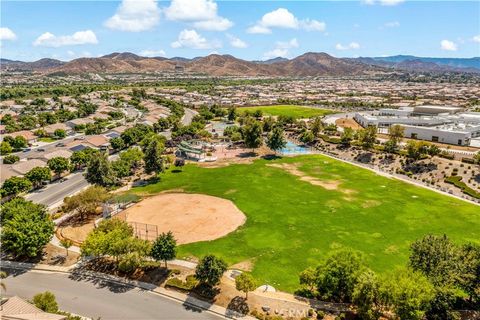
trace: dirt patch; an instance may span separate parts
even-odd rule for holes
[[[369,208],[379,206],[381,203],[381,201],[375,200],[368,200],[361,204],[362,208]]]
[[[340,184],[340,181],[332,180],[321,180],[317,178],[307,175],[303,172],[299,170],[295,164],[290,164],[284,163],[282,164],[267,164],[267,166],[275,167],[282,169],[295,176],[299,177],[301,181],[307,182],[313,185],[320,186],[328,190],[337,190]]]
[[[120,218],[129,222],[133,222],[154,225],[158,227],[158,233],[172,231],[179,244],[191,243],[193,242],[213,240],[222,237],[235,230],[246,221],[246,217],[231,201],[216,197],[198,194],[172,193],[164,193],[156,196],[149,197],[120,213],[116,217]]]
[[[247,259],[249,260],[242,261],[236,264],[230,266],[229,269],[236,269],[246,271],[251,271],[253,270],[254,262],[252,259]]]
[[[73,241],[75,245],[82,243],[86,238],[89,232],[91,232],[94,228],[94,222],[97,217],[89,217],[89,219],[82,224],[78,223],[62,226],[57,229],[57,236],[61,239],[65,238]]]
[[[347,128],[347,127],[356,130],[358,130],[364,128],[353,119],[349,118],[340,118],[335,121],[336,125],[340,127]]]

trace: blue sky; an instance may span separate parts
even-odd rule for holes
[[[191,57],[207,55],[211,53],[230,54],[243,59],[254,60],[272,58],[278,56],[293,57],[309,51],[324,52],[339,57],[374,56],[404,54],[441,57],[471,57],[480,55],[480,1],[418,1],[386,0],[336,1],[235,1],[189,0],[156,1],[152,0],[124,0],[120,1],[2,1],[0,38],[2,58],[30,61],[45,57],[69,60],[82,56],[98,56],[109,53],[127,51],[143,55],[172,57],[176,56]]]

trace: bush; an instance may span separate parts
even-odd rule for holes
[[[474,159],[468,158],[462,158],[461,161],[465,163],[471,164],[475,164],[475,163]]]
[[[120,259],[118,266],[118,270],[123,273],[128,274],[132,274],[140,265],[142,260],[138,253],[134,252],[127,254]]]
[[[168,280],[167,279],[166,285],[167,287],[171,287],[176,288],[181,290],[190,291],[195,288],[198,284],[199,283],[197,279],[192,275],[187,275],[185,282],[180,279],[176,278],[172,278]]]
[[[33,304],[38,308],[45,312],[51,313],[55,313],[58,312],[58,305],[54,294],[48,291],[45,291],[47,292],[36,294],[33,298]]]
[[[21,159],[16,155],[8,155],[3,158],[3,163],[6,164],[13,164],[19,161]]]
[[[461,189],[463,193],[464,193],[473,197],[477,199],[480,199],[480,192],[478,192],[468,186],[463,182],[461,181],[463,177],[455,175],[451,175],[453,176],[447,177],[444,181],[447,183],[452,184]]]
[[[325,312],[321,310],[318,310],[317,313],[317,319],[322,320],[320,319],[324,319],[325,315]]]

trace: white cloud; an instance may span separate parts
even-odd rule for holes
[[[71,35],[61,36],[57,36],[49,32],[46,32],[39,36],[33,43],[34,46],[56,47],[76,45],[91,44],[97,44],[98,42],[95,33],[91,30],[86,30],[84,31],[78,31]]]
[[[473,37],[472,40],[475,42],[480,43],[480,35],[477,35]]]
[[[268,28],[263,26],[257,25],[253,25],[255,26],[250,27],[247,29],[247,33],[256,34],[269,34],[272,32],[271,29]]]
[[[214,18],[216,19],[202,21],[198,21],[193,23],[194,27],[199,29],[213,31],[224,31],[232,27],[233,26],[233,22],[225,18],[219,17]]]
[[[352,42],[347,45],[343,45],[339,43],[337,43],[335,47],[337,51],[338,50],[352,50],[359,49],[360,47],[359,43],[355,42]]]
[[[13,40],[17,39],[17,37],[15,33],[10,29],[6,27],[1,27],[0,30],[0,40]]]
[[[447,40],[443,40],[440,42],[441,48],[442,50],[451,51],[457,51],[458,49],[457,44],[452,41]]]
[[[289,49],[294,48],[298,48],[299,44],[296,38],[294,38],[289,41],[284,42],[280,41],[276,42],[275,47],[275,48],[270,51],[264,53],[264,59],[270,59],[278,57],[283,57],[285,58],[290,56],[290,52]]]
[[[406,0],[363,0],[362,2],[365,4],[370,5],[379,4],[385,6],[394,6],[404,2]]]
[[[247,33],[258,34],[268,34],[272,32],[272,28],[300,29],[308,31],[325,31],[326,27],[326,23],[316,20],[307,19],[303,20],[300,20],[294,16],[291,12],[284,8],[280,8],[273,11],[267,13],[253,26],[247,29]]]
[[[123,0],[114,15],[105,21],[104,25],[111,29],[132,32],[138,32],[148,30],[152,28],[158,24],[160,17],[160,11],[155,0]]]
[[[218,7],[214,0],[172,0],[170,6],[164,9],[165,16],[168,20],[188,22],[192,23],[193,27],[204,30],[215,31],[225,31],[233,26],[233,22],[217,14]]]
[[[166,52],[163,50],[162,49],[158,50],[151,50],[147,49],[140,52],[141,57],[142,56],[149,57],[155,57],[160,56],[162,57],[166,56]]]
[[[184,48],[201,49],[205,49],[220,48],[221,44],[215,41],[210,42],[205,38],[192,29],[192,30],[185,29],[180,32],[177,41],[170,44],[174,48]]]
[[[227,35],[228,39],[230,40],[230,44],[232,47],[239,48],[244,48],[248,47],[247,43],[240,39],[232,35],[228,34]]]
[[[326,23],[315,20],[306,19],[300,21],[300,26],[307,31],[317,31],[321,32],[325,31],[326,27]]]
[[[389,28],[395,28],[400,26],[400,23],[397,21],[390,21],[392,22],[388,22],[384,24],[384,27]]]

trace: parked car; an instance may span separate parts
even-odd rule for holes
[[[56,147],[65,147],[65,144],[61,142],[59,143],[58,144],[57,142]]]
[[[39,148],[35,150],[38,152],[45,152],[45,149],[43,148]]]

